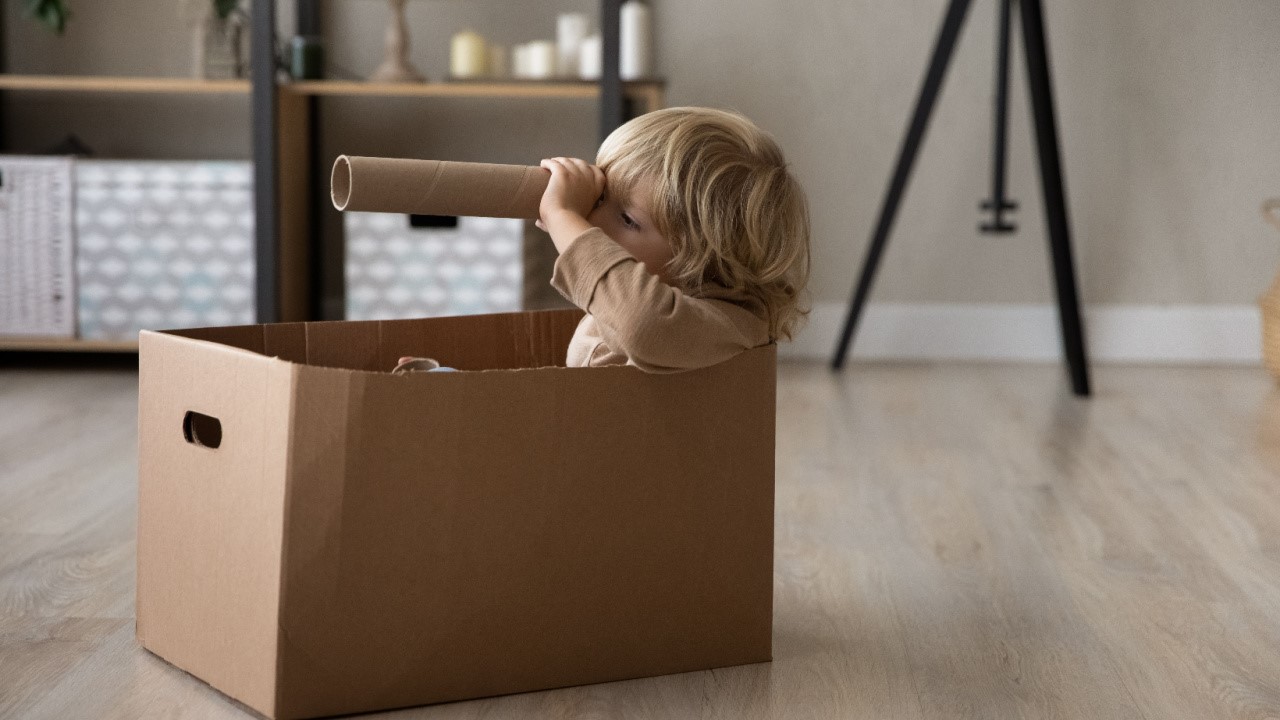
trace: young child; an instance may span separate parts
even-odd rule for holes
[[[775,141],[742,115],[718,110],[688,107],[667,109],[640,116],[614,131],[601,145],[595,166],[574,158],[554,158],[541,162],[553,175],[541,201],[539,226],[550,234],[558,253],[551,285],[586,313],[568,348],[568,366],[632,365],[649,372],[672,372],[714,365],[750,348],[791,338],[806,310],[800,306],[809,271],[809,222],[805,198]]]

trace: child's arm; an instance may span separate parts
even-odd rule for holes
[[[769,342],[765,322],[741,306],[725,300],[691,297],[661,281],[600,229],[592,226],[586,219],[605,185],[602,172],[580,160],[560,159],[543,163],[552,169],[552,178],[543,199],[539,226],[550,233],[559,253],[552,284],[566,297],[593,316],[608,347],[627,356],[632,365],[651,371],[669,371],[705,367],[729,359],[741,351]]]
[[[722,300],[691,297],[661,281],[616,243],[602,230],[593,227],[574,239],[556,261],[552,283],[565,297],[594,316],[599,334],[610,349],[626,355],[630,363],[649,372],[675,371],[705,367],[727,360],[743,351],[769,342],[765,322],[738,304]]]

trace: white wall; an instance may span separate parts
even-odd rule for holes
[[[1280,3],[1242,0],[1180,2],[1086,0],[1046,4],[1068,191],[1084,299],[1092,303],[1249,303],[1265,287],[1280,260],[1280,235],[1259,221],[1258,206],[1266,195],[1280,195]],[[727,14],[720,3],[662,3],[661,58],[672,83],[671,102],[736,106],[779,135],[809,190],[815,223],[815,293],[818,301],[843,301],[871,231],[944,6],[939,0],[880,3],[863,0],[819,0],[800,4],[741,0]],[[1010,188],[1022,205],[1017,236],[981,236],[976,203],[987,193],[995,1],[979,0],[973,7],[883,267],[876,298],[904,302],[1030,302],[1051,299],[1041,206],[1019,54],[1015,68],[1010,144]]]

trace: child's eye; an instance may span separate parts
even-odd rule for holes
[[[626,213],[622,213],[621,218],[625,226],[631,229],[639,229],[638,224]]]

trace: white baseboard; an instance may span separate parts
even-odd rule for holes
[[[1055,362],[1061,359],[1061,342],[1056,306],[1048,304],[881,304],[868,305],[855,339],[851,358],[881,360],[969,360]],[[1092,361],[1107,363],[1256,364],[1261,361],[1261,322],[1258,307],[1247,305],[1112,305],[1089,307],[1085,310],[1086,347]],[[847,308],[839,303],[816,304],[805,328],[794,342],[780,346],[780,354],[787,358],[830,360]]]

